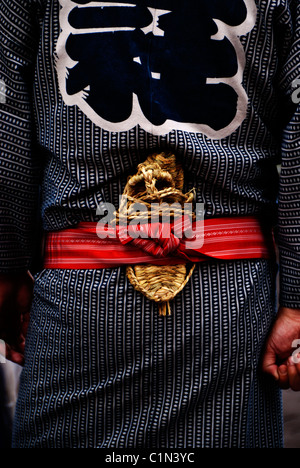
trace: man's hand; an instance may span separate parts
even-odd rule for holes
[[[33,277],[28,273],[16,275],[0,275],[0,339],[4,341],[6,345],[6,359],[10,360],[20,365],[24,365],[24,355],[25,341],[29,320],[29,316],[33,294]]]
[[[267,342],[262,365],[263,371],[274,377],[282,389],[291,389],[295,391],[300,391],[300,358],[292,355],[295,351],[293,347],[295,342],[300,339],[300,310],[281,308],[279,312],[278,317],[274,325]]]

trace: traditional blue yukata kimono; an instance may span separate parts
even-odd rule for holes
[[[15,273],[33,268],[40,218],[44,232],[75,226],[82,221],[97,221],[97,207],[107,201],[117,206],[129,175],[153,152],[174,152],[185,170],[185,190],[196,189],[196,201],[205,205],[205,218],[254,215],[262,218],[269,227],[276,226],[280,258],[280,305],[300,309],[300,92],[300,0],[121,0],[108,2],[84,0],[0,0],[0,273]],[[156,305],[137,292],[126,279],[125,268],[78,270],[36,268],[34,297],[13,433],[14,448],[281,448],[283,439],[281,395],[276,384],[260,372],[260,360],[265,341],[276,314],[276,264],[270,260],[253,260],[213,261],[198,264],[191,281],[173,302],[171,316],[159,317]]]

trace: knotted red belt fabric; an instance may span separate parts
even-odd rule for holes
[[[124,227],[117,227],[116,230],[99,228],[99,224],[92,222],[81,223],[76,227],[48,233],[46,237],[44,267],[48,269],[96,269],[113,268],[125,265],[151,264],[156,265],[173,265],[190,262],[195,263],[216,259],[223,260],[254,259],[273,259],[275,255],[273,237],[270,229],[267,233],[257,217],[249,217],[209,219],[192,225],[193,232],[203,232],[203,240],[199,244],[199,238],[189,239],[184,237],[180,238],[176,235],[177,229],[176,223],[172,225],[153,224]],[[168,229],[170,234],[165,236]]]

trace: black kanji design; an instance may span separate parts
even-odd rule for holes
[[[247,17],[246,0],[183,0],[139,1],[134,3],[76,0],[68,10],[67,24],[69,29],[65,36],[65,49],[71,63],[66,66],[63,86],[67,97],[78,97],[86,114],[94,120],[98,117],[104,122],[110,123],[108,129],[119,131],[127,129],[124,123],[128,123],[127,127],[139,124],[149,131],[159,129],[163,132],[188,124],[210,129],[216,133],[229,126],[236,117],[240,98],[236,83],[230,82],[239,73],[239,58],[235,46],[226,35],[219,37],[219,24],[235,27],[244,23]],[[67,0],[60,0],[65,5]]]

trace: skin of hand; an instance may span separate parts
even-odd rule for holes
[[[300,310],[296,309],[291,309],[282,307],[279,311],[277,318],[268,338],[265,349],[262,362],[262,370],[274,378],[282,389],[291,389],[295,391],[300,391],[300,356],[297,351],[300,347]],[[298,341],[298,347],[294,347]]]
[[[29,322],[29,318],[33,295],[34,280],[28,271],[27,273],[17,274],[0,274],[0,340],[5,342],[6,359],[7,359],[20,365],[24,365],[24,357],[25,339]]]

